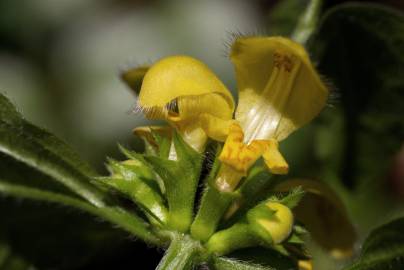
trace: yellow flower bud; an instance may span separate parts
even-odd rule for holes
[[[265,203],[261,204],[250,210],[247,216],[249,222],[253,231],[263,240],[268,244],[278,244],[282,242],[287,239],[292,231],[293,225],[294,220],[292,212],[288,207],[280,203],[270,201]]]

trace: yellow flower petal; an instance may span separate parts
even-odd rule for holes
[[[149,68],[150,67],[144,66],[139,66],[141,67],[132,68],[125,71],[121,73],[121,79],[126,82],[127,85],[138,95],[139,95],[141,87],[143,80],[144,77]]]
[[[271,235],[272,240],[274,244],[278,244],[284,241],[290,234],[292,230],[294,220],[293,215],[290,209],[284,205],[276,202],[267,202],[266,205],[271,211],[275,211],[274,215],[271,219],[266,219],[262,218],[257,220],[256,222]]]
[[[239,172],[241,175],[245,176],[249,168],[255,163],[257,159],[263,156],[266,164],[272,173],[277,174],[287,174],[288,170],[288,165],[287,163],[279,151],[277,141],[273,139],[269,140],[254,140],[247,144],[244,143],[244,134],[242,128],[236,123],[232,123],[229,129],[229,133],[219,158],[222,162]]]
[[[216,177],[215,184],[217,189],[222,192],[231,192],[235,190],[238,185],[239,181],[241,180],[244,175],[244,174],[236,170],[232,167],[225,164],[221,164],[219,171]]]
[[[201,128],[206,134],[210,138],[220,141],[224,141],[226,138],[229,131],[229,127],[232,122],[232,114],[227,110],[216,110],[216,108],[223,108],[229,105],[227,103],[220,95],[213,93],[192,97],[181,97],[177,99],[178,109],[178,114],[174,115],[173,113],[168,114],[167,119],[180,130],[191,129],[193,125],[196,128]]]
[[[245,176],[247,171],[256,160],[262,155],[266,148],[266,143],[262,141],[254,141],[247,145],[243,143],[244,134],[241,128],[237,123],[233,123],[230,128],[229,133],[222,151],[218,159],[227,165],[230,166],[241,174]]]
[[[177,129],[186,142],[199,152],[203,151],[206,141],[208,137],[223,141],[228,133],[228,127],[233,115],[234,107],[234,102],[231,94],[223,84],[208,67],[198,60],[185,56],[171,56],[163,59],[154,64],[146,73],[143,79],[140,91],[138,102],[140,108],[149,119],[165,119]]]
[[[163,59],[154,64],[148,71],[143,80],[138,103],[143,108],[153,110],[166,110],[172,102],[177,102],[174,107],[178,106],[178,112],[173,111],[174,115],[178,113],[181,118],[201,113],[209,113],[218,117],[231,119],[234,108],[234,102],[231,94],[223,84],[207,66],[198,60],[185,56],[172,56]],[[219,107],[208,106],[210,101],[214,105]],[[188,103],[192,104],[193,111],[188,110],[192,107]],[[183,117],[181,113],[185,114]]]
[[[225,141],[229,133],[230,127],[233,122],[232,120],[224,120],[222,119],[206,113],[199,115],[199,122],[203,130],[204,130],[208,137],[218,141]]]
[[[235,66],[239,95],[239,102],[236,113],[236,118],[241,124],[246,136],[245,141],[248,142],[255,139],[267,139],[274,138],[279,142],[296,129],[310,121],[319,113],[324,106],[328,95],[328,91],[315,70],[304,48],[300,45],[288,39],[280,37],[251,37],[237,39],[231,49],[231,60]]]
[[[299,270],[313,270],[313,267],[312,260],[299,260],[298,263]]]
[[[148,142],[152,145],[156,147],[158,146],[158,145],[152,133],[153,132],[165,137],[171,138],[172,134],[172,127],[168,126],[141,126],[134,129],[133,128],[133,133],[139,137],[146,140]]]
[[[281,153],[279,152],[278,143],[276,140],[273,139],[268,141],[268,146],[266,150],[263,155],[266,164],[270,170],[272,174],[287,174],[289,168],[287,163]]]
[[[229,127],[228,135],[223,148],[219,156],[219,160],[223,163],[218,173],[216,180],[216,185],[219,190],[228,192],[235,190],[242,177],[247,175],[247,170],[253,165],[262,155],[270,171],[275,174],[286,174],[288,171],[288,165],[278,150],[278,144],[275,139],[269,140],[254,140],[248,144],[244,144],[244,134],[239,124],[233,122]]]

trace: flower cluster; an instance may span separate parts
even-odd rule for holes
[[[256,246],[270,247],[288,255],[288,245],[303,252],[298,256],[305,258],[301,237],[306,231],[296,220],[305,222],[295,215],[302,209],[315,211],[318,202],[322,203],[324,198],[320,196],[325,189],[304,181],[286,181],[277,186],[263,198],[256,197],[268,178],[264,175],[283,175],[288,173],[289,167],[279,148],[279,143],[293,132],[313,119],[325,106],[329,91],[315,70],[306,51],[300,44],[284,37],[238,37],[230,49],[230,58],[235,68],[239,99],[236,106],[232,94],[211,70],[199,60],[186,56],[172,56],[161,59],[149,67],[139,67],[125,72],[122,77],[138,95],[137,109],[150,119],[165,120],[169,125],[140,127],[134,129],[134,133],[146,141],[146,153],[140,154],[121,149],[130,160],[122,162],[110,161],[111,177],[103,178],[104,183],[127,195],[138,205],[158,232],[170,232],[174,243],[181,233],[202,254],[225,255],[237,249]],[[203,154],[209,140],[218,146],[213,168],[209,168],[196,214],[194,204],[203,165]],[[326,248],[343,252],[351,250],[354,237],[353,232],[348,239],[340,238]],[[318,196],[297,207],[306,191]],[[332,193],[327,191],[334,204],[339,206],[339,202]],[[345,222],[346,218],[343,211],[335,217]],[[299,261],[300,265],[311,265],[306,261]],[[345,231],[354,231],[348,226]]]
[[[188,56],[175,56],[164,58],[153,65],[145,72],[139,95],[138,106],[149,119],[164,119],[181,134],[184,140],[196,150],[202,152],[208,139],[226,142],[219,158],[223,163],[218,175],[216,183],[219,189],[225,191],[233,191],[255,161],[262,157],[271,172],[275,174],[286,174],[289,166],[279,151],[278,144],[291,133],[314,118],[323,108],[327,100],[328,90],[320,79],[303,47],[287,38],[277,37],[247,37],[237,39],[231,47],[230,58],[235,66],[239,97],[237,108],[230,92],[208,67],[199,61]],[[175,158],[174,152],[171,158]]]

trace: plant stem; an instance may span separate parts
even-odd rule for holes
[[[191,270],[196,265],[200,255],[202,248],[199,242],[192,239],[187,235],[181,234],[173,234],[171,243],[164,256],[157,267],[157,270]]]
[[[293,40],[303,45],[305,45],[313,33],[316,27],[321,9],[323,0],[311,0],[304,12],[300,17],[298,21],[297,25],[291,36]]]
[[[209,185],[205,190],[202,198],[200,207],[193,223],[191,227],[191,234],[194,238],[199,240],[205,243],[209,238],[215,231],[221,219],[235,197],[234,193],[221,192],[214,187]]]

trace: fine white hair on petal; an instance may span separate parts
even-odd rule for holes
[[[155,106],[151,107],[142,106],[139,102],[136,102],[131,111],[132,114],[141,114],[145,115],[149,118],[151,119],[164,118],[168,113],[168,111],[166,107],[159,107]]]
[[[245,32],[240,30],[228,31],[227,30],[226,36],[223,43],[224,45],[223,56],[227,58],[230,56],[231,49],[233,44],[238,38],[257,37],[262,37],[267,36],[268,32],[266,28],[257,28],[254,30]]]

